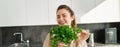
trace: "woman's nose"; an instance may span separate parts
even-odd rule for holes
[[[59,20],[63,20],[63,16],[62,18],[61,16]]]

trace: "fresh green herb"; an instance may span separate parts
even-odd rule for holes
[[[80,28],[73,28],[67,25],[63,25],[61,26],[56,26],[51,29],[50,33],[50,37],[52,45],[52,47],[57,47],[57,44],[60,42],[64,42],[67,46],[65,47],[69,47],[71,40],[77,40],[78,38],[77,33],[79,33],[83,30]]]

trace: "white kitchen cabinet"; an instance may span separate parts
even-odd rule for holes
[[[59,6],[63,4],[67,5],[71,7],[72,3],[71,1],[73,0],[49,0],[49,23],[50,25],[57,24],[56,15],[56,11],[58,7]]]
[[[118,0],[0,0],[0,26],[14,26],[29,25],[52,25],[57,24],[56,17],[56,11],[59,5],[65,4],[71,7],[75,13],[76,19],[78,24],[81,23],[92,23],[107,22],[113,22],[120,21],[120,9],[119,5],[120,1]]]
[[[48,25],[48,8],[49,8],[48,4],[48,0],[27,0],[26,3],[26,13],[27,11],[26,15],[27,13],[26,18],[27,19],[26,22],[27,24],[25,25]]]
[[[57,0],[51,0],[53,1],[49,1],[49,22],[47,23],[52,24],[57,24],[56,17],[56,11],[57,7],[61,4],[66,4],[70,6],[73,10],[75,14],[76,18],[76,20],[77,24],[88,23],[96,23],[111,22],[119,22],[120,20],[120,16],[119,12],[120,14],[119,10],[120,6],[119,8],[119,0],[63,0],[65,1],[59,0],[61,1]]]
[[[56,24],[57,23],[56,18],[56,10],[58,6],[62,4],[67,4],[65,5],[71,6],[71,0],[51,0],[53,1],[45,0],[0,0],[0,7],[1,5],[0,9],[1,7],[0,11],[1,9],[0,14],[1,12],[0,17],[0,26],[17,26],[26,25],[24,26],[29,25],[47,25]]]
[[[0,26],[19,26],[34,25],[48,25],[48,10],[49,12],[48,7],[48,0],[0,0]]]
[[[108,22],[120,22],[120,16],[119,7],[120,9],[119,4],[119,0],[105,0],[105,1],[101,3],[101,4],[97,6],[93,9],[84,15],[80,18],[80,23],[95,23]]]
[[[94,3],[97,1],[93,0],[72,0],[72,7],[76,17],[76,22],[79,23],[80,23],[80,17],[81,17],[88,12],[95,7],[96,4]]]
[[[25,0],[0,0],[0,26],[11,26],[24,25],[26,24],[26,16],[25,18],[26,14],[25,8],[26,10],[25,5]]]
[[[84,21],[82,21],[81,22],[81,17],[85,17],[83,16],[85,15],[95,8],[100,4],[106,0],[72,0],[72,5],[73,11],[75,12],[76,20],[76,21],[79,25],[79,23],[83,23]],[[86,16],[85,20],[87,19],[89,19],[89,14],[87,18]],[[95,12],[94,12],[90,14],[95,14]],[[82,19],[83,20],[84,20],[85,19]],[[88,21],[89,21],[90,20],[88,20]]]

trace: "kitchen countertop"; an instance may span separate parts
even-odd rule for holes
[[[109,44],[99,43],[95,43],[95,46],[93,47],[120,47],[120,44],[116,43],[118,44]],[[42,44],[38,43],[30,43],[29,47],[42,47]],[[2,46],[3,47],[7,47],[9,46],[4,46],[6,45]],[[92,46],[87,46],[90,47]],[[12,46],[11,44],[10,46]],[[1,47],[1,46],[0,46],[0,47]]]
[[[116,43],[118,44],[110,44],[98,43],[93,44],[96,45],[93,47],[120,47],[120,44]],[[89,45],[88,47],[90,47]]]
[[[8,45],[4,45],[0,46],[1,47],[27,47],[26,44],[22,44],[18,43],[19,44],[15,43],[14,44]],[[31,43],[30,42],[29,47],[42,47],[42,44],[40,43]]]

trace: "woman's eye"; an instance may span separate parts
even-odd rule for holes
[[[66,17],[65,13],[64,15],[63,13],[63,17]]]
[[[57,19],[61,18],[59,17],[61,16],[57,16]]]

